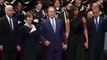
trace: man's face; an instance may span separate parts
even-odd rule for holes
[[[8,7],[8,9],[7,7],[5,11],[6,15],[7,15],[11,17],[13,16],[13,8],[12,7]]]
[[[48,11],[48,16],[51,18],[55,17],[55,9],[53,8],[49,8]]]
[[[101,12],[97,11],[93,11],[93,16],[95,17],[99,16],[99,13]]]

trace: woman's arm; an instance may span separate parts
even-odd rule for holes
[[[83,23],[84,33],[86,40],[84,44],[86,49],[87,47],[88,49],[88,33],[86,24],[87,24],[85,17],[82,18]]]

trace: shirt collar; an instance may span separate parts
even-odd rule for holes
[[[12,20],[12,18],[7,15],[6,16],[7,18],[9,23],[11,22],[9,20]]]

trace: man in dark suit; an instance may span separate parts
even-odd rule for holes
[[[49,7],[48,10],[47,15],[48,13],[48,18],[42,22],[41,23],[40,28],[41,26],[41,31],[42,35],[41,33],[42,36],[41,37],[43,42],[46,47],[46,49],[45,54],[46,52],[45,56],[45,60],[61,60],[61,57],[63,48],[66,49],[67,47],[66,42],[67,44],[65,34],[63,29],[63,25],[60,19],[56,18],[55,17],[55,11],[54,7]]]
[[[98,5],[97,5],[92,9],[94,17],[88,19],[88,25],[89,39],[89,56],[90,60],[104,60],[104,42],[105,32],[106,30],[105,29],[107,25],[105,27],[105,22],[107,22],[105,18],[101,16],[100,15],[100,10]]]
[[[19,45],[16,44],[19,44],[18,39],[19,38],[18,35],[18,24],[15,18],[11,17],[13,16],[13,7],[11,5],[7,5],[5,8],[5,10],[6,16],[0,18],[0,49],[2,52],[2,60],[16,60],[15,57],[16,53],[16,49],[20,50],[20,49]]]

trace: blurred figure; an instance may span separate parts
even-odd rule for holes
[[[61,55],[62,57],[62,52],[63,48],[65,51],[67,48],[66,42],[67,44],[65,33],[63,28],[62,21],[60,19],[56,18],[55,17],[55,11],[54,7],[49,7],[47,12],[48,14],[48,18],[42,22],[40,26],[41,28],[41,34],[42,34],[41,38],[43,42],[46,47],[45,54],[45,60],[62,60],[61,57],[62,59]]]
[[[93,3],[92,6],[92,10],[97,9],[95,8],[99,8],[100,11],[99,12],[100,16],[105,18],[106,20],[106,16],[105,13],[101,11],[99,4],[95,3]]]
[[[33,24],[32,23],[32,22],[34,18],[33,13],[31,12],[27,12],[25,18],[26,21],[24,25],[22,26],[21,27],[21,35],[20,33],[21,37],[21,44],[22,48],[21,53],[21,60],[37,60],[37,55],[38,49],[39,39],[40,41],[39,36],[40,38],[39,33],[39,32],[35,25]]]
[[[35,8],[31,10],[34,14],[34,21],[35,25],[42,23],[40,22],[44,20],[43,18],[45,17],[44,11],[42,9],[42,5],[41,1],[36,1],[35,4]]]
[[[92,18],[93,16],[93,12],[91,11],[90,10],[87,14],[87,18]]]
[[[59,18],[60,18],[59,15],[59,14],[63,12],[63,11],[60,5],[60,1],[59,0],[55,0],[53,3],[56,13],[56,17]]]
[[[26,15],[26,13],[27,12],[23,11],[23,7],[24,7],[22,2],[18,1],[17,0],[14,4],[14,11],[15,9],[14,13],[14,17],[17,18],[19,26],[22,26],[24,23],[24,15]]]
[[[13,16],[12,18],[13,14],[13,7],[11,5],[7,5],[5,8],[5,10],[6,16],[1,17],[0,20],[0,49],[2,52],[2,59],[0,60],[16,60],[16,48],[18,52],[19,50],[20,52],[20,48],[19,44],[20,46],[19,37],[19,30],[17,21]]]
[[[86,6],[85,6],[81,3],[84,1],[80,0],[74,0],[74,5],[76,5],[77,6],[79,10],[81,15],[85,17],[86,17]]]
[[[0,17],[5,16],[5,9],[4,11],[6,4],[4,2],[4,0],[0,0]]]
[[[83,18],[80,14],[79,10],[77,6],[72,6],[70,12],[71,10],[70,14],[72,14],[72,18],[70,20],[70,33],[68,34],[70,34],[68,38],[68,42],[67,47],[68,47],[66,55],[66,60],[84,60],[85,58],[85,51],[84,46],[87,50],[88,46],[88,36],[86,24],[86,20],[84,16]]]
[[[71,17],[70,11],[72,4],[66,3],[62,10],[63,11],[59,14],[59,18],[62,20],[65,32],[66,36],[67,39],[69,35],[69,29],[70,31],[69,24],[69,20]]]
[[[107,19],[106,21],[105,18],[100,15],[100,9],[98,4],[96,3],[93,4],[96,6],[92,7],[93,17],[89,18],[88,20],[88,24],[89,38],[89,59],[92,60],[104,60],[104,44],[105,34],[106,30],[105,29],[107,25],[103,23],[107,23]]]

